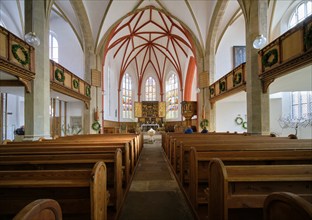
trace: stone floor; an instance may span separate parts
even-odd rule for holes
[[[149,143],[149,141],[145,141],[143,149],[128,193],[118,219],[121,220],[190,220],[197,219],[190,208],[183,195],[175,178],[170,169],[161,146],[161,135],[154,135],[154,143]],[[145,140],[149,137],[145,136]]]

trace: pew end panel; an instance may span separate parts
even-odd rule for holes
[[[226,220],[228,215],[227,210],[228,210],[225,206],[225,200],[226,200],[224,192],[228,191],[227,177],[227,173],[225,169],[221,160],[217,158],[213,158],[215,159],[212,159],[209,165],[209,185],[208,206],[208,217],[209,219],[220,220]],[[213,193],[210,192],[212,187],[216,191]]]
[[[306,200],[295,194],[287,192],[274,192],[266,197],[263,210],[264,220],[274,220],[278,219],[289,220],[297,219],[304,220],[312,220],[312,204]]]
[[[21,210],[13,219],[14,220],[62,220],[62,211],[60,206],[57,201],[50,199],[40,199],[34,201],[30,203]]]
[[[107,182],[107,172],[105,163],[101,161],[100,161],[95,164],[91,174],[90,186],[91,208],[91,219],[107,219],[107,207],[108,203]],[[121,154],[121,150],[119,149],[120,150],[120,154]]]

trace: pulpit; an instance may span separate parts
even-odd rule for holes
[[[182,101],[181,104],[181,114],[182,114],[184,118],[185,116],[187,126],[191,126],[191,118],[195,115],[197,115],[197,102],[195,101]]]

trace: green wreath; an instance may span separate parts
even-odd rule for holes
[[[238,73],[236,73],[233,78],[233,86],[235,86],[241,83],[242,79],[242,73],[240,72]]]
[[[205,126],[206,127],[207,127],[209,123],[208,119],[204,119],[200,122],[200,126],[203,130]]]
[[[212,86],[210,89],[210,95],[213,96],[214,94],[214,88]]]
[[[99,131],[101,126],[99,122],[97,121],[95,121],[92,125],[92,129],[96,131]]]
[[[12,46],[12,53],[14,57],[18,62],[24,66],[30,63],[30,58],[29,54],[26,50],[25,48],[20,45],[16,44],[15,44],[13,45]],[[18,54],[17,55],[17,51],[20,49],[21,50],[24,56],[24,60],[20,58]]]
[[[225,81],[221,81],[223,82],[219,82],[219,88],[221,92],[224,92],[226,88],[225,83]]]
[[[245,129],[247,129],[247,122],[246,121],[242,123],[242,127]]]
[[[88,85],[86,88],[86,93],[85,91],[86,96],[90,97],[91,91],[90,85],[89,87]]]
[[[57,68],[55,71],[55,79],[60,82],[64,82],[65,78],[64,72],[61,70]]]
[[[78,89],[79,85],[79,81],[76,79],[74,79],[73,82],[73,87],[76,89]]]
[[[262,60],[262,65],[265,67],[270,67],[277,63],[278,59],[278,53],[277,49],[273,49],[269,51],[263,55]],[[269,61],[269,60],[271,56],[273,56],[273,60],[271,61]]]
[[[312,26],[310,26],[310,28],[306,31],[304,39],[304,43],[305,43],[306,50],[310,49],[312,46]]]
[[[244,122],[243,123],[243,118],[239,116],[238,115],[235,119],[235,123],[238,125],[242,125]]]

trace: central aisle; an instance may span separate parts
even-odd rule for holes
[[[120,214],[119,220],[176,220],[174,219],[183,220],[192,220],[197,218],[194,216],[192,211],[186,202],[184,197],[175,178],[170,169],[161,146],[161,136],[157,135],[155,138],[155,143],[151,144],[145,143],[131,185],[123,207]]]

